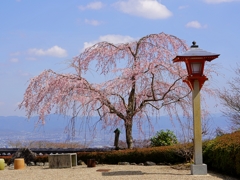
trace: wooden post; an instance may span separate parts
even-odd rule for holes
[[[194,85],[192,94],[193,108],[193,122],[194,140],[194,163],[195,164],[191,165],[191,174],[194,175],[206,175],[207,173],[207,165],[205,164],[203,164],[202,151],[202,135],[201,116],[200,97],[200,87],[199,82],[198,80],[194,80]]]
[[[113,132],[115,133],[115,137],[114,144],[116,150],[120,149],[119,148],[119,144],[118,146],[119,140],[120,130],[118,128]]]

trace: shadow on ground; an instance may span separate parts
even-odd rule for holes
[[[164,172],[154,173],[138,171],[112,171],[108,172],[111,169],[107,169],[108,171],[102,171],[102,176],[122,176],[127,175],[125,176],[144,175],[163,175],[170,176],[168,175],[175,176],[192,176],[190,170],[189,166],[183,166],[179,167],[179,165],[176,169],[176,165],[175,167],[170,167],[172,168],[179,171],[185,170],[189,170],[189,173],[166,173]],[[237,178],[228,176],[226,175],[220,174],[212,171],[208,171],[208,175],[206,176],[210,176],[220,178],[226,180],[237,180]]]
[[[189,175],[191,174],[186,174],[170,173],[145,173],[144,171],[144,173],[141,171],[114,171],[110,172],[102,172],[102,175],[105,176],[117,176],[132,175],[153,175],[157,174],[162,175],[177,175],[175,176],[184,175]]]
[[[142,175],[146,174],[141,172],[143,171],[115,171],[111,172],[102,172],[102,175],[105,176],[116,176],[131,175]]]

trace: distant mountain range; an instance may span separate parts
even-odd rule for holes
[[[33,140],[66,141],[65,140],[70,138],[70,134],[64,133],[69,127],[71,117],[60,115],[52,114],[46,117],[46,122],[44,125],[38,122],[38,117],[32,117],[29,121],[26,117],[12,116],[0,116],[0,147],[5,145],[3,143],[12,139]],[[96,126],[93,125],[100,119],[97,117],[93,117],[92,120],[87,123],[86,120],[82,120],[78,119],[75,123],[75,141],[92,141],[95,146],[106,145],[112,145],[114,137],[113,129],[109,127],[105,129],[102,129],[102,125],[100,121]],[[142,125],[143,129],[144,135],[140,134],[136,124],[133,127],[133,139],[148,139],[158,131],[162,129],[169,129],[176,132],[181,130],[177,121],[172,123],[167,116],[162,116],[157,118],[153,117],[151,121],[154,127],[154,133],[147,122],[147,121]],[[218,127],[224,130],[227,130],[228,125],[225,117],[224,117],[219,114],[214,114],[216,115],[212,115],[209,121],[209,127],[212,132]],[[120,139],[125,140],[125,133],[122,125],[118,127],[121,132]],[[94,127],[97,129],[92,131]]]
[[[67,121],[66,120],[71,117],[68,117],[68,118],[61,115],[56,115],[52,114],[52,115],[47,116],[45,125],[40,122],[38,122],[38,118],[37,116],[30,118],[32,119],[27,119],[26,117],[12,116],[0,116],[0,122],[1,126],[0,127],[0,131],[9,131],[7,130],[14,131],[35,131],[40,129],[44,129],[47,131],[55,130],[59,130],[62,129],[64,124],[66,125]]]

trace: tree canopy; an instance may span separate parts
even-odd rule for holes
[[[171,116],[181,113],[188,116],[191,111],[191,105],[190,90],[182,80],[186,75],[187,72],[181,63],[172,64],[172,59],[178,54],[180,54],[188,49],[184,41],[174,36],[163,33],[147,35],[136,41],[123,44],[114,44],[107,42],[100,42],[86,49],[81,53],[70,61],[70,67],[74,69],[71,73],[64,74],[55,72],[51,70],[46,70],[37,76],[32,78],[27,88],[22,102],[19,108],[25,108],[28,117],[30,117],[35,113],[39,114],[40,120],[44,121],[45,116],[53,111],[60,114],[66,114],[71,112],[73,117],[80,116],[92,116],[98,114],[104,126],[116,126],[120,121],[124,121],[126,133],[126,140],[128,148],[132,148],[132,128],[133,122],[138,124],[139,129],[141,129],[142,120],[152,114],[158,112],[162,107]],[[96,83],[89,81],[86,75],[93,68],[96,74],[107,77],[107,80]]]

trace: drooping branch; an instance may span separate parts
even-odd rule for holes
[[[174,36],[162,33],[149,35],[135,41],[123,44],[114,44],[107,42],[100,42],[86,49],[78,56],[71,61],[70,65],[75,71],[65,74],[57,73],[51,70],[45,71],[32,79],[24,95],[20,108],[25,108],[28,117],[32,116],[34,113],[39,114],[41,120],[44,120],[45,115],[49,114],[53,111],[62,114],[72,113],[76,115],[91,117],[97,113],[103,121],[104,125],[114,125],[123,120],[127,128],[128,136],[131,134],[133,121],[137,119],[143,119],[160,108],[165,107],[169,116],[178,113],[176,106],[185,114],[187,114],[191,105],[188,100],[189,96],[189,89],[181,80],[186,75],[186,71],[180,64],[172,65],[172,59],[175,55],[188,50],[185,42]],[[91,82],[88,73],[92,68],[97,75],[97,82]],[[131,137],[127,137],[127,142],[132,143]]]

